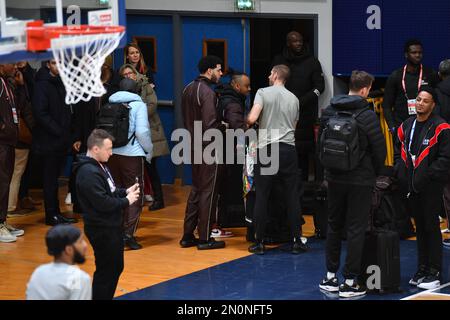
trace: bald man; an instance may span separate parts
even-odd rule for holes
[[[304,42],[303,36],[299,32],[294,31],[287,33],[286,40],[286,46],[281,53],[275,57],[272,65],[284,64],[290,68],[291,74],[290,78],[286,81],[286,88],[294,94],[299,99],[300,107],[300,114],[295,133],[295,140],[299,163],[299,166],[302,170],[302,180],[308,181],[309,163],[309,155],[314,153],[314,125],[318,116],[318,98],[325,88],[325,84],[321,64],[309,51]]]

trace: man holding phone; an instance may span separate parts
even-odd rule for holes
[[[80,157],[80,161],[74,168],[76,179],[76,189],[79,203],[84,214],[84,231],[94,250],[96,268],[93,281],[93,300],[111,300],[114,296],[118,281],[124,266],[124,252],[122,223],[123,219],[122,210],[136,202],[139,197],[140,191],[138,182],[127,189],[117,188],[106,163],[112,154],[112,145],[114,138],[104,130],[95,129],[88,138],[87,143],[88,151],[86,157]]]

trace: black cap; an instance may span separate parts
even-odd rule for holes
[[[119,86],[120,91],[125,91],[133,93],[137,93],[138,92],[137,83],[135,80],[129,78],[125,78],[121,80]]]
[[[57,225],[53,227],[47,232],[46,237],[46,242],[48,254],[56,257],[60,255],[64,251],[66,246],[74,244],[81,236],[81,231],[77,228],[73,226],[69,225],[64,225],[60,224],[62,225]]]
[[[423,91],[424,91],[428,93],[432,96],[435,103],[438,104],[438,97],[436,92],[435,89],[430,86],[426,85],[422,86],[421,86],[419,90],[419,93]]]

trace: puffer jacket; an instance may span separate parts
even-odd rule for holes
[[[147,106],[148,120],[150,125],[151,133],[151,137],[153,145],[153,157],[157,157],[167,155],[169,154],[169,149],[163,126],[157,111],[157,97],[156,93],[150,84],[148,78],[144,75],[138,74],[137,79],[140,89],[140,95],[143,101]]]
[[[131,139],[126,146],[113,149],[113,154],[116,154],[126,156],[143,156],[150,160],[151,158],[153,147],[151,140],[151,134],[148,121],[146,106],[139,95],[124,91],[119,91],[110,96],[109,101],[111,103],[127,103],[131,108],[129,116],[129,131],[128,136],[130,137],[135,134],[136,139]]]
[[[330,170],[325,170],[325,179],[328,181],[355,185],[374,186],[376,178],[383,172],[386,155],[386,146],[378,118],[375,113],[369,109],[369,104],[366,99],[360,96],[339,95],[331,99],[331,105],[324,109],[322,114],[320,132],[322,132],[329,118],[334,115],[337,111],[350,111],[355,113],[366,108],[369,110],[363,112],[356,118],[358,125],[359,133],[358,131],[360,149],[363,154],[361,159],[357,167],[351,171],[346,172]]]

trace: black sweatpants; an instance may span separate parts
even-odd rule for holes
[[[427,189],[422,193],[417,194],[412,193],[409,199],[410,206],[416,227],[418,258],[418,267],[422,265],[436,270],[441,272],[442,266],[442,236],[440,228],[439,214],[441,209],[441,204],[443,191],[443,187],[429,185]]]
[[[93,300],[112,300],[116,289],[119,278],[124,268],[124,251],[123,232],[122,227],[110,228],[85,225],[84,229],[85,233],[93,248],[94,252],[96,269],[94,274],[92,288],[93,291],[92,296]]]
[[[330,182],[328,184],[328,204],[329,208],[328,225],[328,229],[326,243],[326,265],[329,272],[336,273],[339,269],[340,265],[340,261],[342,234],[347,222],[347,254],[343,271],[343,276],[347,279],[355,279],[360,273],[362,256],[366,230],[368,225],[373,187]]]
[[[263,240],[268,220],[268,203],[270,194],[272,189],[272,185],[275,177],[278,176],[281,184],[287,209],[287,213],[290,225],[292,239],[295,237],[300,237],[301,217],[298,188],[298,174],[297,154],[294,146],[280,142],[279,147],[279,168],[276,175],[261,175],[261,169],[269,166],[260,164],[259,158],[255,170],[255,181],[256,199],[254,213],[254,221],[256,228],[256,238],[259,242]],[[264,148],[261,152],[267,152]],[[274,146],[268,145],[269,149]],[[271,154],[271,149],[270,151],[265,154]]]

